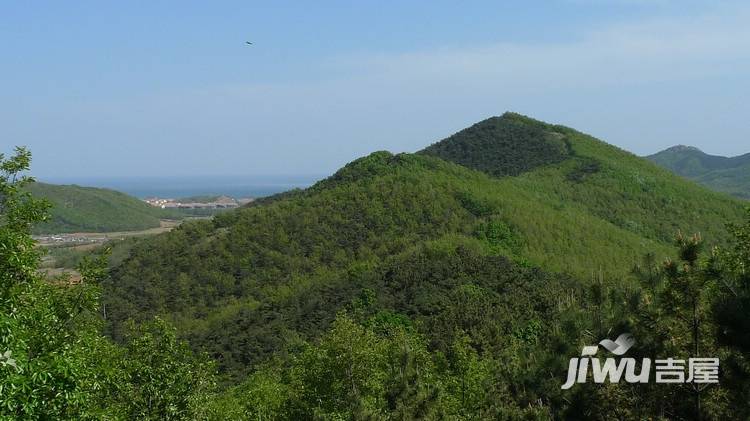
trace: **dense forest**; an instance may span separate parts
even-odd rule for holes
[[[374,153],[355,161],[310,188],[272,197],[206,221],[188,222],[166,234],[127,243],[127,250],[102,250],[78,264],[84,280],[79,284],[43,281],[36,272],[40,258],[29,236],[32,227],[47,217],[47,207],[20,188],[31,181],[14,177],[29,166],[29,154],[23,150],[2,162],[0,231],[2,276],[0,363],[0,415],[10,418],[105,419],[748,419],[750,394],[750,215],[740,202],[691,183],[647,161],[571,129],[539,122],[516,114],[504,114],[471,127],[417,154]],[[721,383],[702,386],[587,382],[562,390],[570,358],[581,356],[581,348],[628,331],[637,339],[629,357],[719,357]]]
[[[25,187],[30,193],[38,198],[46,200],[53,205],[50,211],[50,218],[46,221],[35,226],[32,231],[36,234],[82,232],[110,232],[140,230],[159,227],[161,218],[180,218],[184,216],[176,212],[155,208],[136,198],[117,191],[106,189],[73,185],[56,185],[36,182]]]
[[[544,165],[562,162],[572,155],[570,144],[563,133],[547,127],[539,122],[531,120],[517,114],[507,113],[501,117],[494,117],[478,123],[424,149],[420,153],[436,156],[455,163],[484,172],[494,176],[516,175]]]
[[[170,233],[142,241],[130,250],[130,257],[112,271],[112,280],[104,284],[111,334],[117,339],[126,319],[146,320],[155,315],[167,316],[197,350],[210,352],[231,383],[283,349],[289,338],[314,339],[331,323],[337,312],[364,288],[382,292],[372,284],[389,261],[431,244],[441,244],[445,247],[471,247],[487,255],[503,256],[519,265],[574,276],[586,284],[602,276],[614,283],[627,283],[628,273],[648,252],[660,258],[671,256],[673,236],[679,229],[701,232],[714,243],[721,244],[729,237],[723,222],[742,219],[742,204],[679,179],[643,160],[571,130],[555,126],[570,145],[571,157],[564,162],[543,166],[519,176],[498,178],[427,155],[377,152],[353,162],[307,190],[269,200],[263,204],[217,216],[214,220],[187,224]],[[499,119],[504,124],[536,125],[539,133],[551,127],[513,114]],[[567,177],[596,156],[599,170],[578,180]]]
[[[646,157],[648,159],[663,167],[668,169],[679,175],[693,180],[714,190],[724,192],[743,199],[750,199],[750,154],[732,157],[709,155],[694,147],[678,145]]]

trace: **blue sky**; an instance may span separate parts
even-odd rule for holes
[[[34,155],[33,173],[44,178],[226,174],[327,174],[355,158],[376,150],[415,151],[477,121],[510,110],[579,129],[642,155],[679,143],[695,145],[710,153],[730,155],[750,152],[750,107],[750,5],[742,1],[642,0],[456,1],[263,2],[183,1],[104,2],[70,1],[0,3],[0,151],[9,152],[14,145],[28,145]]]

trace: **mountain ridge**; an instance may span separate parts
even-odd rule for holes
[[[681,176],[685,177],[710,188],[714,190],[726,193],[742,199],[750,199],[750,153],[731,157],[707,154],[699,149],[691,146],[677,145],[645,157],[651,161]]]

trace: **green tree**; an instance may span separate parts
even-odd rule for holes
[[[216,386],[214,363],[205,356],[196,356],[187,346],[185,342],[178,340],[175,329],[161,319],[157,318],[151,322],[132,327],[132,332],[124,348],[123,377],[122,398],[127,404],[127,418],[146,420],[172,420],[196,418],[206,416],[205,409],[215,390]]]
[[[82,266],[83,281],[77,286],[69,286],[47,282],[37,273],[40,253],[30,235],[33,225],[46,219],[48,204],[31,197],[23,188],[34,180],[23,173],[29,169],[31,154],[23,148],[17,148],[14,156],[7,158],[0,154],[0,352],[2,359],[0,366],[0,417],[30,419],[75,419],[98,418],[104,409],[97,398],[110,383],[115,372],[102,357],[111,354],[111,345],[96,333],[96,323],[90,313],[95,310],[100,274],[89,265]]]
[[[38,273],[41,252],[31,237],[33,225],[46,219],[48,204],[29,195],[24,188],[34,180],[23,173],[29,169],[31,156],[27,150],[18,147],[15,155],[7,159],[0,153],[0,419],[106,420],[111,419],[206,419],[207,401],[213,397],[215,381],[212,363],[192,353],[184,342],[177,340],[174,330],[159,319],[136,329],[125,348],[117,346],[101,334],[103,322],[99,316],[100,283],[108,276],[106,268],[107,253],[102,253],[96,258],[83,258],[78,268],[83,280],[74,284],[65,279],[47,279]]]
[[[750,409],[746,404],[750,399],[750,209],[749,207],[744,224],[730,224],[729,228],[734,238],[733,243],[727,248],[714,251],[710,273],[717,281],[719,286],[717,296],[713,304],[713,314],[717,329],[717,341],[724,349],[722,356],[722,385],[729,390],[728,396],[737,416],[746,418],[750,417]]]
[[[715,270],[715,252],[707,256],[703,253],[704,243],[699,234],[688,236],[678,233],[676,240],[678,260],[666,259],[658,272],[647,268],[641,271],[644,288],[644,293],[635,328],[644,353],[652,357],[663,358],[672,357],[686,361],[690,358],[720,357],[721,351],[716,340],[718,326],[715,322],[714,305],[719,296],[720,280]],[[641,397],[652,412],[665,412],[675,413],[687,419],[718,419],[729,414],[725,399],[726,387],[714,384],[686,383],[680,386],[668,388],[653,386],[649,387],[650,393]]]

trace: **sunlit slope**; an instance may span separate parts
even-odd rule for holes
[[[36,197],[46,199],[52,204],[50,221],[35,227],[35,233],[107,232],[148,229],[160,226],[160,218],[175,216],[161,209],[155,208],[136,198],[114,190],[73,185],[57,185],[42,183],[33,183],[28,186],[28,190]]]
[[[441,202],[449,203],[462,220],[461,227],[453,232],[482,240],[491,252],[505,254],[548,270],[561,271],[588,276],[593,268],[600,268],[608,273],[624,273],[647,252],[667,253],[669,248],[657,240],[648,238],[619,226],[592,213],[587,205],[568,199],[556,189],[564,189],[564,184],[553,183],[555,168],[545,168],[516,177],[497,178],[431,157],[416,155],[392,155],[381,152],[349,165],[331,178],[314,187],[313,191],[350,188],[354,185],[387,185],[394,189],[401,185],[426,184],[425,190],[434,192],[434,196],[414,205],[412,212],[419,212],[421,207],[432,207]]]

